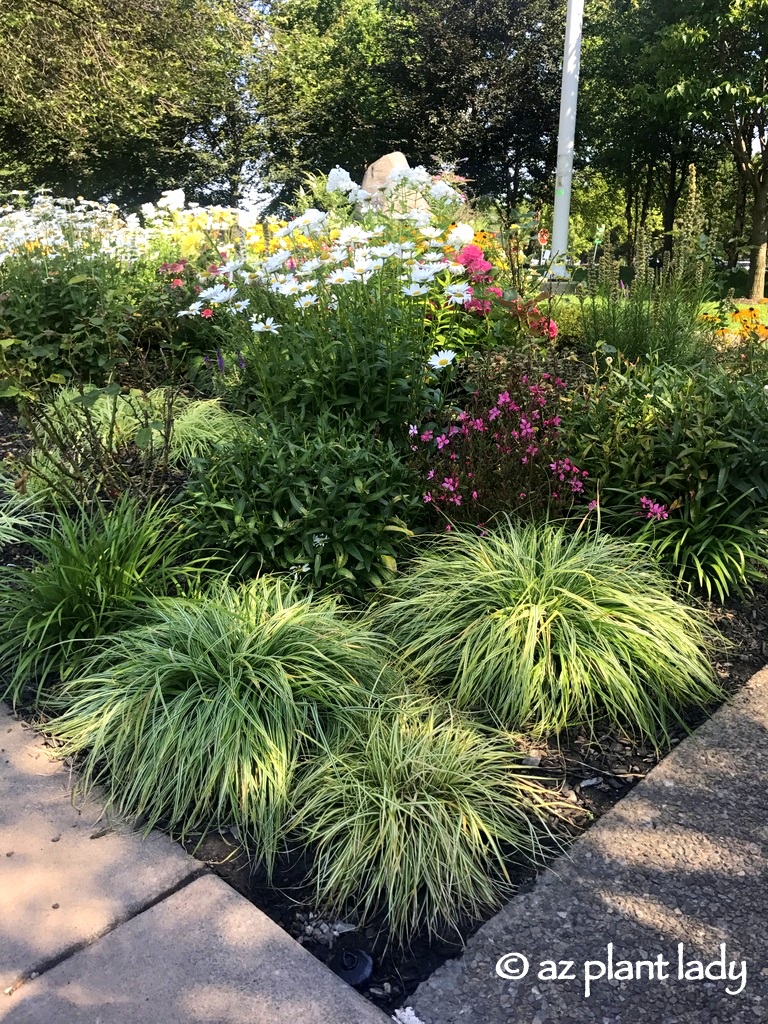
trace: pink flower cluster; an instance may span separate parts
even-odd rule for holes
[[[582,494],[584,491],[584,479],[588,478],[589,474],[586,470],[581,470],[574,464],[570,458],[566,456],[565,458],[556,460],[550,464],[550,468],[554,476],[558,481],[567,483],[573,494]]]
[[[536,502],[545,506],[551,500],[562,501],[583,495],[588,471],[582,471],[562,449],[560,430],[559,399],[566,386],[563,379],[545,372],[532,382],[526,374],[519,376],[503,391],[497,391],[493,402],[483,401],[477,391],[468,408],[458,413],[445,425],[424,429],[415,423],[409,428],[411,450],[422,465],[427,489],[423,499],[427,505],[455,517],[460,507],[464,517],[477,518],[477,509],[497,511],[514,508],[524,502]]]
[[[659,521],[668,519],[669,513],[666,505],[661,503],[655,502],[651,499],[645,496],[640,498],[641,512],[645,519],[650,520]]]
[[[493,264],[484,258],[482,250],[476,245],[468,244],[461,249],[457,255],[456,260],[465,267],[469,278],[473,283],[486,282],[490,281]]]
[[[491,300],[478,298],[474,296],[474,287],[468,286],[468,292],[471,297],[464,302],[464,309],[470,312],[475,312],[482,315],[486,315],[490,312],[492,304]],[[502,290],[494,286],[486,286],[484,290],[485,294],[492,294],[501,299],[503,294]]]
[[[502,297],[503,293],[500,288],[490,285],[492,278],[493,264],[485,258],[483,252],[477,245],[469,244],[460,249],[455,259],[466,268],[467,275],[472,284],[485,286],[482,290],[485,296],[492,294],[498,298]],[[490,312],[492,304],[489,298],[476,296],[474,287],[469,286],[469,297],[464,304],[464,310],[482,315],[486,315]]]

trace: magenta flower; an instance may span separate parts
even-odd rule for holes
[[[644,517],[648,520],[660,521],[668,519],[669,515],[668,510],[666,505],[661,503],[655,502],[651,499],[645,496],[640,498],[641,514],[645,513]]]

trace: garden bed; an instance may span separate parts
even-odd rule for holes
[[[333,970],[343,969],[342,955],[345,950],[366,951],[373,960],[373,973],[358,989],[364,996],[389,1013],[399,1006],[443,963],[462,954],[462,945],[489,917],[463,924],[460,937],[429,940],[424,934],[415,936],[408,950],[387,949],[387,932],[374,922],[361,930],[355,927],[336,936],[332,932],[338,921],[318,913],[304,884],[306,865],[301,858],[281,860],[270,884],[259,865],[253,865],[232,834],[222,835],[210,834],[186,845],[189,851],[298,940],[310,952]],[[531,762],[554,779],[563,780],[563,791],[583,814],[586,827],[617,804],[661,759],[650,747],[631,743],[627,738],[610,732],[591,742],[584,734],[565,734],[558,746],[552,742],[531,750]],[[730,601],[725,606],[709,605],[712,620],[732,646],[713,663],[719,679],[728,694],[736,693],[768,660],[768,586],[759,586],[750,602]],[[537,877],[536,869],[514,861],[508,867],[518,892],[528,891]],[[687,729],[696,729],[709,716],[699,710],[685,714]],[[681,727],[672,741],[676,745],[687,733]],[[582,828],[572,828],[573,838],[578,838]],[[353,916],[344,924],[355,925]]]

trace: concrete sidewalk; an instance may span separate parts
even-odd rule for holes
[[[381,1024],[390,1020],[329,971],[267,917],[163,835],[154,834],[145,840],[126,829],[112,829],[96,803],[72,806],[69,772],[49,759],[43,740],[0,705],[0,1021],[9,1024],[295,1024]]]
[[[661,763],[540,878],[529,893],[519,895],[474,935],[461,958],[446,964],[421,985],[409,1002],[424,1024],[752,1024],[768,1020],[768,668],[755,675],[731,703],[720,710]]]

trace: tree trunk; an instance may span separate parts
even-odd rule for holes
[[[768,173],[760,176],[756,184],[752,214],[752,227],[750,243],[750,299],[754,302],[760,301],[764,297],[766,274],[766,258],[768,254]]]
[[[656,167],[654,162],[650,162],[646,171],[646,177],[642,201],[642,206],[640,214],[640,222],[639,227],[644,230],[646,227],[651,204]]]
[[[635,249],[634,228],[634,218],[633,214],[634,204],[634,187],[632,182],[628,180],[625,187],[625,216],[627,231],[627,264],[632,265],[634,258]]]
[[[686,183],[688,174],[688,162],[684,159],[679,164],[676,156],[670,157],[668,178],[663,210],[664,251],[672,253],[673,245],[673,235],[675,224],[677,205]]]
[[[746,218],[747,182],[744,176],[740,172],[737,176],[737,190],[731,235],[726,245],[727,264],[729,269],[736,269],[738,262],[740,242],[743,236]]]

